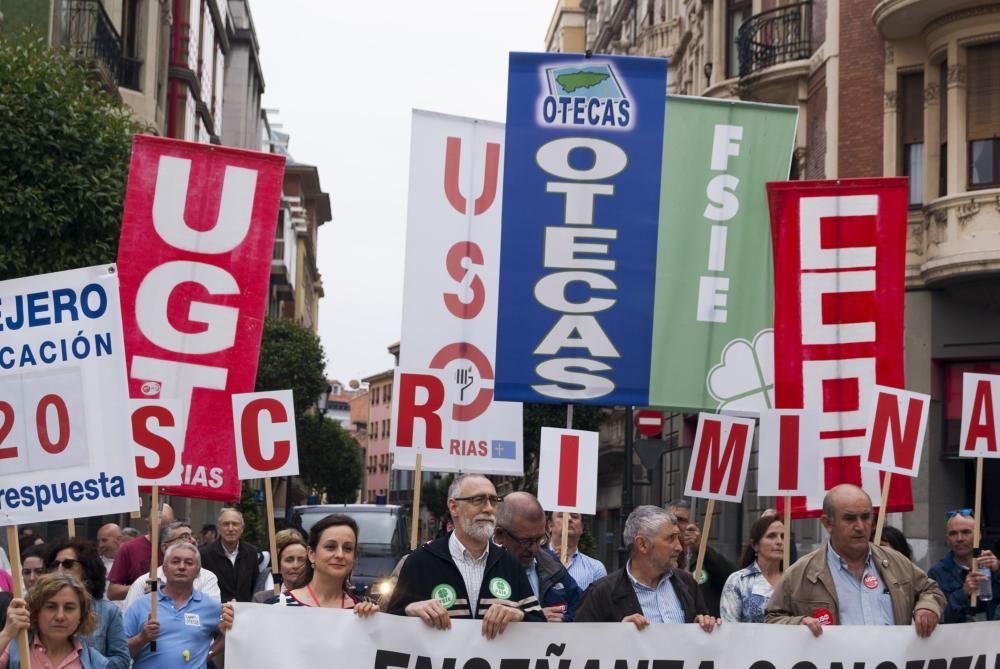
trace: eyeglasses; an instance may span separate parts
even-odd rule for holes
[[[82,568],[82,562],[78,560],[74,559],[70,559],[66,558],[68,559],[56,560],[51,563],[49,567],[51,570],[55,570],[61,567],[66,570],[71,570],[75,564],[80,564]]]
[[[547,545],[550,539],[549,535],[547,533],[537,537],[523,538],[519,537],[508,529],[501,527],[499,528],[523,549],[530,549],[537,546],[540,547]]]
[[[22,574],[26,577],[33,575],[41,575],[45,573],[45,568],[22,568]]]
[[[961,509],[953,510],[946,512],[946,516],[950,519],[957,515],[960,515],[964,517],[971,517],[973,514],[973,509],[969,508],[965,508]]]
[[[488,501],[494,508],[503,502],[503,497],[492,495],[479,494],[479,495],[451,498],[457,501],[465,501],[477,507],[485,507]]]

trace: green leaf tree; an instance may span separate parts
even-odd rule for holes
[[[325,355],[318,336],[310,330],[288,320],[267,319],[264,323],[256,381],[257,392],[292,389],[296,417],[301,417],[314,405],[318,396],[329,387],[324,373]],[[300,462],[300,469],[305,469],[305,463]]]
[[[65,51],[48,47],[44,40],[24,35],[0,42],[0,222],[4,234],[0,250],[0,280],[112,262],[117,252],[132,136],[146,129],[132,118],[129,108],[98,87],[91,75]]]
[[[362,464],[360,451],[354,439],[336,422],[312,416],[304,416],[299,420],[298,429],[300,476],[307,486],[316,491],[326,493],[327,503],[351,503],[355,501],[362,481]]]

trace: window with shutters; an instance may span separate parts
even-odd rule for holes
[[[947,196],[947,148],[948,126],[948,81],[947,74],[948,66],[947,61],[943,61],[940,66],[939,79],[939,118],[940,122],[939,129],[940,148],[939,171],[939,180],[938,197]]]
[[[970,47],[967,50],[967,132],[969,164],[968,185],[969,189],[986,188],[1000,186],[1000,109],[1000,42]]]
[[[923,73],[903,74],[899,78],[897,98],[899,102],[903,152],[903,175],[909,177],[908,194],[908,205],[912,208],[922,207],[923,199],[924,152],[923,117]]]

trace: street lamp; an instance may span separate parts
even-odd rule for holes
[[[332,391],[332,385],[328,384],[324,392],[321,393],[317,398],[315,404],[320,422],[322,422],[324,415],[328,412],[329,395]]]

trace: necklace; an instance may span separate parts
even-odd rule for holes
[[[323,608],[319,601],[310,583],[306,587],[315,604],[316,607]],[[346,594],[342,593],[341,600],[341,604],[340,608],[345,608],[345,595]]]

